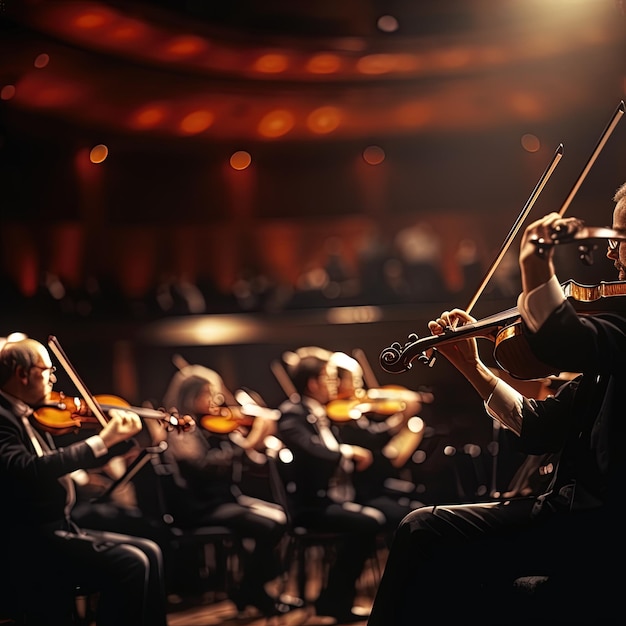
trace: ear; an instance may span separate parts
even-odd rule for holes
[[[15,370],[15,376],[21,383],[26,384],[28,383],[29,374],[29,370],[23,366],[18,364]]]

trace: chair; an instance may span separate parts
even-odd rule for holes
[[[134,478],[138,505],[144,515],[151,518],[164,529],[167,545],[162,545],[168,573],[168,591],[187,590],[199,582],[203,592],[207,587],[229,594],[237,585],[236,566],[239,555],[239,540],[229,528],[222,526],[180,526],[170,507],[174,494],[182,490],[175,480],[176,468],[162,456],[167,447],[164,441],[157,449],[151,448],[149,461]],[[196,563],[195,580],[189,580],[189,556]],[[208,580],[212,580],[213,585],[208,585]]]
[[[296,487],[290,469],[289,457],[291,453],[287,448],[267,450],[270,481],[275,500],[285,510],[288,522],[285,548],[283,557],[285,566],[285,577],[279,598],[285,598],[289,603],[297,605],[307,605],[314,601],[326,584],[328,572],[334,557],[334,550],[345,535],[343,532],[319,531],[294,522],[292,496]],[[381,574],[376,553],[370,561],[376,580],[379,580]],[[295,571],[296,598],[290,595],[289,583],[294,581],[289,576]],[[314,583],[319,583],[319,589],[313,589]]]

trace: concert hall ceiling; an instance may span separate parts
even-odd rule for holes
[[[199,0],[115,1],[4,0],[5,25],[1,50],[2,106],[25,126],[25,132],[76,132],[96,138],[99,133],[115,133],[126,137],[176,139],[190,144],[251,142],[274,143],[299,141],[318,143],[367,138],[372,139],[529,127],[564,118],[579,119],[589,111],[609,111],[614,100],[602,101],[602,92],[609,94],[605,81],[620,61],[609,53],[620,48],[624,22],[615,0],[389,0],[318,0],[310,3],[285,0],[248,0],[221,2]]]
[[[498,245],[559,143],[565,142],[565,156],[545,195],[562,200],[624,93],[624,9],[621,0],[235,0],[224,2],[201,0],[0,0],[0,178],[5,262],[13,276],[60,265],[73,279],[134,253],[147,285],[167,264],[187,267],[190,274],[215,273],[226,289],[244,266],[254,266],[290,280],[319,259],[325,237],[340,236],[351,254],[376,227],[390,240],[398,230],[427,215],[450,250],[475,227],[487,253]],[[606,149],[579,195],[607,199],[622,175],[624,157],[615,154],[626,129],[620,128]],[[16,259],[9,246],[25,237],[37,237],[19,248],[35,250],[24,263]],[[111,254],[89,257],[94,239]],[[48,223],[56,225],[54,251]],[[127,281],[126,265],[114,270]],[[480,225],[477,214],[488,220],[488,228]]]

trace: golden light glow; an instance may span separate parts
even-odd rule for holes
[[[326,134],[332,132],[340,125],[341,119],[341,115],[340,110],[335,107],[329,106],[321,107],[311,112],[307,118],[307,125],[310,130],[317,134]]]
[[[186,134],[196,134],[204,131],[212,125],[214,121],[214,115],[211,111],[205,110],[199,110],[191,113],[184,117],[180,124],[181,130]]]
[[[261,136],[269,138],[274,138],[282,136],[289,132],[293,127],[295,123],[295,119],[293,115],[289,110],[279,109],[270,112],[261,119],[258,127],[258,131]]]
[[[108,147],[103,144],[98,144],[91,149],[89,157],[91,162],[95,164],[99,164],[106,160],[108,153]]]
[[[322,53],[314,56],[307,62],[306,69],[313,74],[331,74],[337,72],[340,68],[341,64],[341,60],[337,55],[328,53]]]
[[[265,73],[280,73],[285,71],[288,66],[288,59],[284,54],[274,53],[268,53],[258,58],[252,67],[257,71]]]
[[[237,151],[231,156],[230,160],[230,164],[233,169],[240,171],[245,169],[249,167],[252,161],[251,156],[247,151]]]

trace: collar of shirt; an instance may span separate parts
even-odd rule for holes
[[[29,416],[33,413],[33,409],[28,405],[21,400],[9,394],[4,391],[0,390],[0,395],[6,399],[10,404],[14,413],[20,417],[25,416]]]

